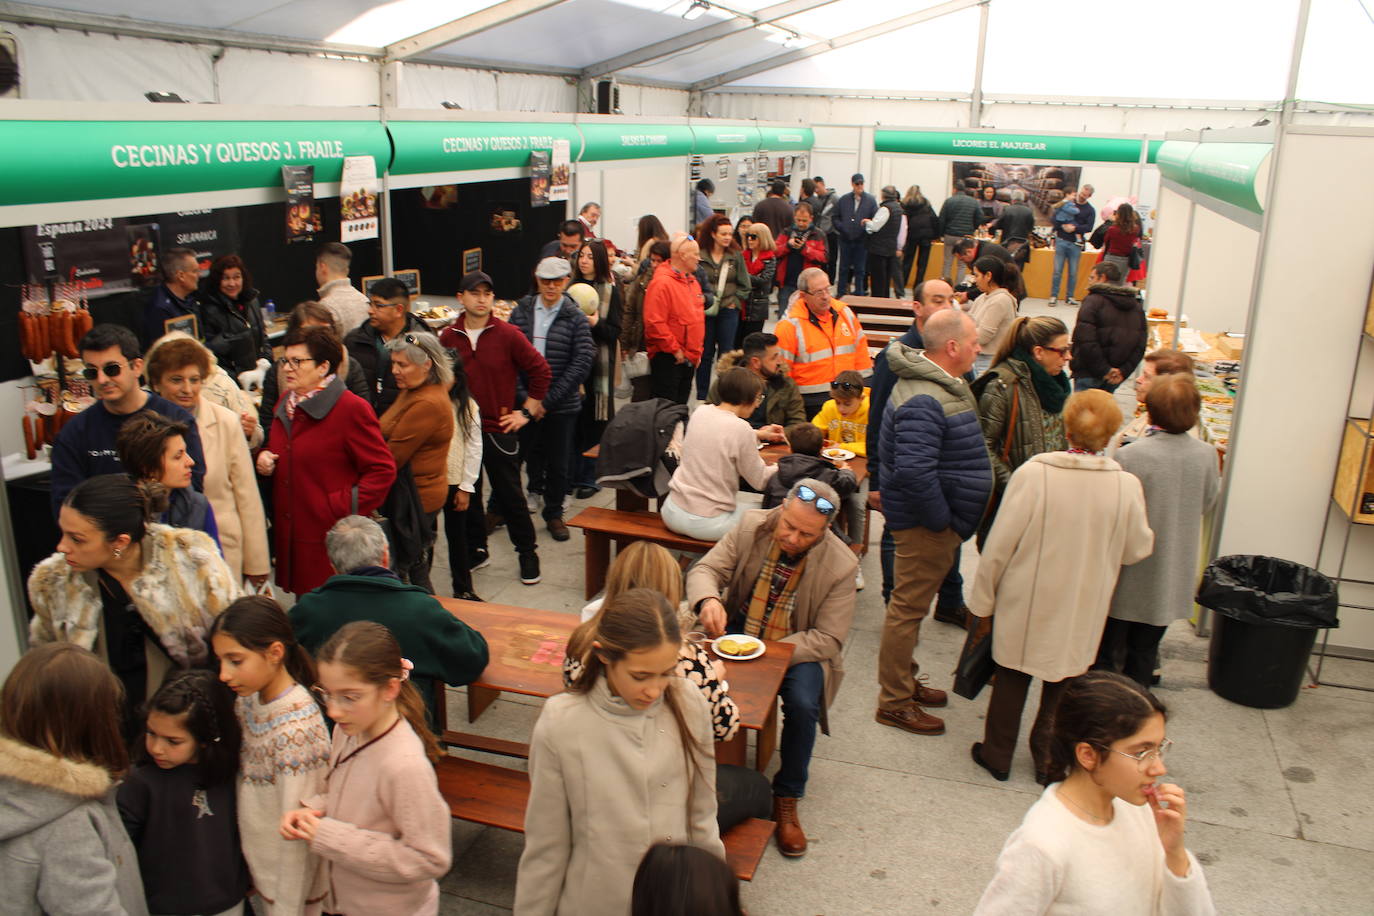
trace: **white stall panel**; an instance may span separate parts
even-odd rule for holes
[[[1233,222],[1204,206],[1196,206],[1188,270],[1183,291],[1183,306],[1192,327],[1208,332],[1245,331],[1259,242],[1259,232]]]
[[[595,198],[602,206],[602,216],[598,228],[600,235],[611,240],[621,249],[631,251],[636,246],[638,219],[647,214],[656,215],[670,233],[686,229],[689,199],[688,160],[684,157],[625,163],[611,163],[603,167],[582,165],[577,166],[576,197],[579,206]]]

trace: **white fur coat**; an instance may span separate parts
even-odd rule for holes
[[[209,536],[200,531],[150,523],[143,541],[143,571],[133,582],[129,597],[170,658],[180,667],[207,665],[209,658],[207,635],[213,620],[240,594],[238,583]],[[29,596],[36,613],[30,625],[30,646],[56,641],[72,642],[95,651],[102,626],[102,604],[97,574],[74,571],[59,553],[37,564],[28,581]]]

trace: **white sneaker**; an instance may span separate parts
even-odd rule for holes
[[[1051,298],[1048,302],[1048,307],[1055,307],[1059,304],[1057,298]]]
[[[531,513],[537,513],[541,511],[543,504],[543,495],[538,493],[530,492],[527,495],[527,504],[528,508]]]
[[[865,586],[865,582],[862,569],[861,567],[856,570],[855,583],[856,590],[863,590]]]

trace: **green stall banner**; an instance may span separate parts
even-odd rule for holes
[[[582,162],[686,156],[692,152],[693,136],[691,128],[685,124],[673,125],[659,125],[627,123],[619,124],[577,124],[586,144],[578,161]]]
[[[386,124],[396,151],[390,172],[396,175],[440,173],[506,168],[528,167],[530,150],[551,150],[554,140],[569,140],[572,161],[577,160],[583,143],[575,125],[568,123],[524,122],[390,121]]]
[[[1083,161],[1137,163],[1140,158],[1142,140],[1126,138],[970,133],[879,129],[875,133],[875,151],[881,153],[903,153],[945,156],[953,158],[970,157],[996,157],[1014,159],[1044,159],[1062,161]]]
[[[1148,142],[1147,163],[1156,163],[1159,151],[1165,141],[1153,140]]]
[[[774,152],[809,150],[814,146],[814,131],[808,127],[778,127],[760,126],[760,150]]]
[[[1273,144],[1265,143],[1166,141],[1160,150],[1158,162],[1162,176],[1185,187],[1256,214],[1262,214],[1268,175],[1267,164]]]
[[[1187,163],[1198,144],[1190,141],[1183,141],[1171,140],[1163,143],[1157,154],[1156,163],[1163,177],[1181,184],[1187,185]]]
[[[0,136],[0,200],[5,205],[14,205],[282,187],[282,165],[314,165],[317,183],[339,182],[345,156],[372,155],[380,174],[390,162],[391,150],[384,126],[375,121],[127,121],[4,121]]]
[[[761,134],[755,126],[693,125],[691,129],[695,139],[692,153],[696,155],[715,155],[737,153],[754,153],[760,149]]]

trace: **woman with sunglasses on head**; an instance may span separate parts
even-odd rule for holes
[[[761,332],[767,320],[771,297],[774,291],[777,263],[775,244],[771,231],[766,223],[758,222],[737,230],[741,238],[745,265],[750,275],[751,286],[736,339],[735,349],[742,349],[745,337],[752,333]]]
[[[347,390],[337,372],[344,354],[342,345],[333,331],[314,327],[288,333],[282,360],[287,391],[277,405],[266,447],[257,455],[257,473],[273,479],[274,535],[277,585],[299,595],[317,587],[333,574],[325,548],[325,535],[337,520],[349,514],[370,514],[381,506],[396,477],[396,463],[383,439],[376,415],[367,401]]]
[[[1107,672],[1090,672],[1071,680],[1065,687],[1055,715],[1048,786],[1003,847],[994,874],[975,911],[975,916],[1101,913],[1147,916],[1210,916],[1216,912],[1201,866],[1185,844],[1187,798],[1181,787],[1161,781],[1168,771],[1164,760],[1171,743],[1165,735],[1168,711],[1148,690],[1121,675]]]
[[[413,546],[416,556],[393,560],[403,580],[433,593],[430,575],[433,547],[437,534],[437,518],[448,496],[448,456],[454,434],[455,416],[448,394],[454,378],[450,355],[433,334],[408,332],[389,339],[384,348],[390,355],[391,371],[399,394],[380,419],[381,433],[394,459],[398,473],[410,468],[424,516],[420,521],[421,542]]]
[[[1066,681],[1087,671],[1096,658],[1120,569],[1150,556],[1154,542],[1140,480],[1101,453],[1123,421],[1114,397],[1096,390],[1076,393],[1066,403],[1063,420],[1068,449],[1033,456],[1011,475],[998,516],[981,550],[975,583],[969,601],[969,627],[977,634],[992,630],[992,656],[997,668],[982,742],[971,745],[972,759],[1000,782],[1008,776],[1026,697],[1033,677],[1043,681],[1040,706],[1029,740],[1037,782],[1051,781],[1050,726]]]
[[[979,418],[994,470],[994,496],[977,535],[980,549],[995,518],[1001,495],[1011,474],[1034,455],[1066,449],[1062,412],[1072,389],[1066,371],[1071,355],[1069,331],[1061,320],[1049,316],[1019,317],[1012,324],[999,350],[993,354],[991,368],[970,385],[978,402]]]

